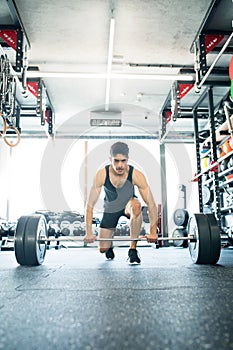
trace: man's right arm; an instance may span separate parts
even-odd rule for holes
[[[93,210],[96,203],[99,197],[101,190],[102,187],[104,183],[105,177],[105,169],[102,169],[97,172],[93,184],[91,188],[88,200],[86,206],[85,220],[86,224],[86,236],[85,234],[84,240],[88,243],[93,243],[96,238],[92,231]]]

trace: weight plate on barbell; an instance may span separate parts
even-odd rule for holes
[[[29,217],[27,216],[23,216],[18,220],[15,233],[14,244],[14,249],[17,262],[21,265],[26,265],[25,255],[24,244],[24,238],[25,228]]]
[[[187,210],[183,209],[178,209],[174,211],[173,217],[175,225],[180,226],[187,226],[189,218],[189,214]]]
[[[210,230],[210,238],[211,242],[210,247],[210,258],[211,264],[216,264],[218,261],[220,256],[221,250],[221,239],[220,230],[215,216],[212,212],[212,214],[205,214],[208,219]]]
[[[15,254],[17,262],[21,265],[36,266],[42,264],[44,260],[46,252],[47,245],[46,241],[41,240],[41,238],[48,238],[48,235],[46,221],[43,215],[36,214],[26,217],[24,216],[19,219],[17,224],[15,236]]]
[[[188,228],[188,235],[194,235],[195,239],[194,241],[189,241],[189,249],[191,257],[194,263],[201,264],[208,264],[215,265],[219,259],[221,248],[221,239],[220,230],[216,219],[213,213],[211,214],[195,214],[190,218]]]
[[[194,236],[195,240],[188,243],[190,255],[193,262],[197,264],[211,264],[210,253],[211,240],[210,239],[210,232],[209,221],[206,215],[202,213],[198,214],[195,214],[190,218],[188,226],[188,234]]]

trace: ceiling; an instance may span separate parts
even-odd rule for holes
[[[193,69],[195,57],[190,48],[213,1],[209,0],[190,1],[186,0],[67,0],[0,0],[0,26],[15,25],[16,19],[12,14],[12,5],[17,9],[17,19],[24,30],[25,38],[30,46],[27,55],[28,68],[27,78],[42,78],[46,89],[47,97],[54,111],[55,119],[55,132],[57,137],[76,137],[82,135],[100,137],[158,137],[161,126],[161,112],[174,81],[190,79],[194,84],[195,74],[180,73],[180,68]],[[115,116],[115,111],[121,112],[122,127],[90,127],[90,119],[94,112],[102,111],[106,116],[109,112],[111,118]],[[21,116],[20,121],[23,136],[46,136],[45,127],[40,126],[40,118],[33,116]],[[182,118],[173,123],[172,129],[178,132],[191,132],[193,127],[191,118]],[[31,106],[36,104],[36,98],[29,92],[25,95],[20,95],[18,99],[22,105]],[[9,47],[1,45],[14,66],[15,52]],[[228,67],[231,54],[227,54],[217,64],[222,67]],[[188,103],[198,94],[193,90]],[[227,91],[219,89],[217,94],[221,96]],[[221,0],[232,4],[232,0]],[[212,54],[209,63],[214,59]]]

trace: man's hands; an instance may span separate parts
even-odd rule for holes
[[[97,238],[96,235],[93,234],[92,228],[92,224],[86,224],[86,233],[84,237],[84,242],[88,243],[92,243],[97,240],[95,239]],[[92,218],[91,219],[90,221],[92,222]],[[91,216],[92,217],[92,213]]]
[[[158,236],[157,229],[156,225],[153,225],[150,230],[150,231],[149,235],[147,235],[143,236],[147,239],[148,243],[156,243],[158,239]]]
[[[156,243],[158,238],[158,235],[156,234],[151,234],[151,233],[148,235],[143,236],[143,238],[146,238],[148,243]],[[93,243],[95,242],[97,238],[96,235],[90,234],[86,234],[84,237],[84,242],[89,243]]]
[[[92,243],[96,240],[96,236],[92,234],[86,234],[84,237],[84,242],[88,243]]]
[[[156,234],[151,234],[143,236],[146,238],[148,243],[155,243],[157,241],[158,237],[158,235]]]

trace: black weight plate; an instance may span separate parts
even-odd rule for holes
[[[172,233],[172,238],[181,237],[186,237],[187,235],[187,230],[184,228],[175,228]],[[174,240],[173,243],[174,246],[177,247],[184,247],[184,242],[187,242],[183,240]]]
[[[183,209],[179,209],[175,210],[173,217],[175,225],[180,226],[187,226],[189,218],[189,215],[187,210]]]
[[[68,228],[64,228],[61,230],[61,234],[64,236],[69,236],[70,234],[70,229]]]
[[[214,264],[213,265],[217,263],[219,259],[221,251],[221,240],[220,229],[219,229],[217,221],[214,214],[206,214],[207,217],[209,222],[210,232],[210,264]]]
[[[25,255],[24,246],[25,229],[28,221],[29,216],[23,216],[21,217],[20,217],[17,223],[14,240],[14,246],[15,256],[18,263],[18,264],[22,265],[26,265]]]
[[[142,214],[143,222],[148,223],[149,223],[149,219],[148,208],[147,206],[142,206],[142,210],[141,208]]]
[[[43,215],[33,215],[29,216],[27,224],[25,228],[24,246],[25,252],[25,257],[26,265],[30,266],[34,266],[41,265],[43,262],[45,257],[47,244],[44,242],[40,242],[40,238],[47,238],[48,236],[47,230],[46,221]]]
[[[227,168],[231,168],[232,166],[231,162],[229,161],[228,160]]]
[[[211,244],[210,237],[209,220],[205,214],[195,214],[190,218],[188,226],[188,234],[190,235],[194,235],[195,239],[195,241],[194,242],[190,241],[188,243],[190,255],[193,262],[197,264],[211,264],[210,253],[210,248]]]
[[[212,213],[212,210],[210,206],[206,205],[204,205],[203,208],[203,213],[205,214],[209,213],[207,214]]]
[[[231,167],[233,166],[233,157],[232,155],[228,163],[230,168]]]
[[[227,165],[228,161],[224,159],[220,164],[220,170],[221,172],[227,169],[228,165],[228,163]]]
[[[203,186],[202,189],[202,195],[203,205],[204,205],[210,202],[211,197],[211,193],[210,189],[206,186]]]

